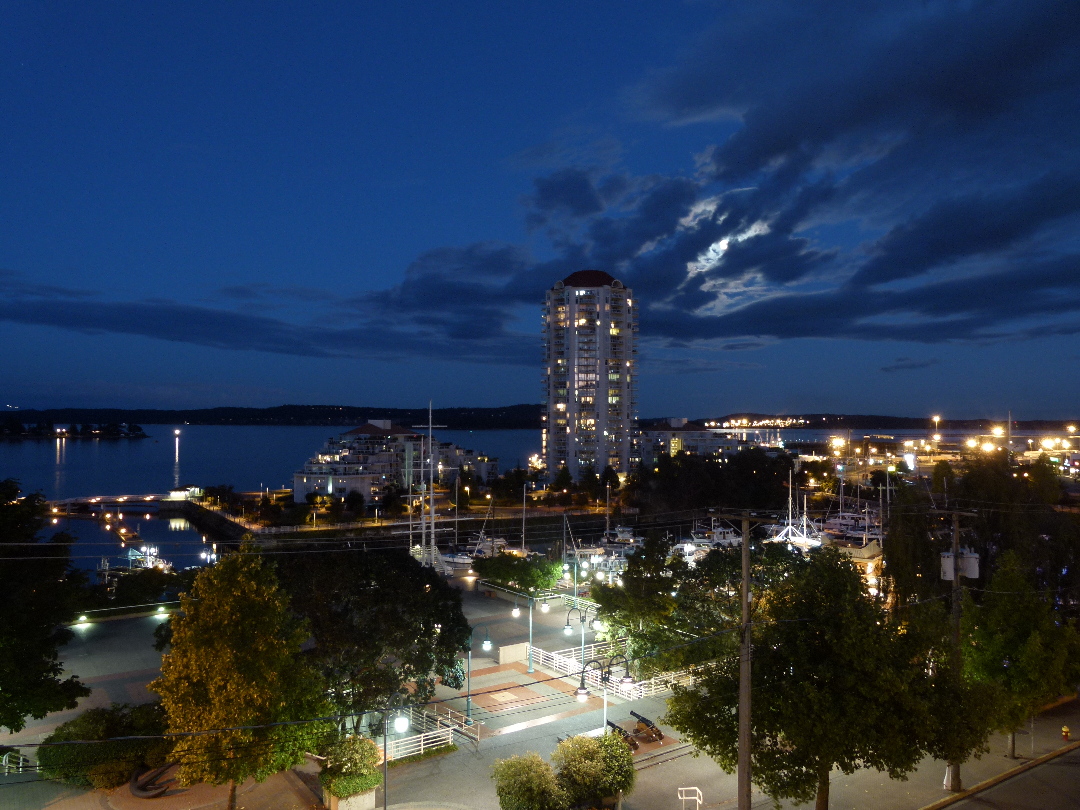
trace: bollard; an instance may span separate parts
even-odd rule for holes
[[[1070,730],[1067,725],[1063,725],[1061,731],[1063,741],[1069,742],[1070,738]]]

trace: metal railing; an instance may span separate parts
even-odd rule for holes
[[[5,775],[12,774],[20,774],[34,769],[30,759],[18,752],[14,751],[10,751],[5,753],[0,761],[0,767]]]
[[[678,790],[678,798],[682,804],[683,810],[687,807],[687,802],[694,802],[693,806],[695,810],[700,807],[703,802],[703,798],[702,793],[698,787],[680,787]]]

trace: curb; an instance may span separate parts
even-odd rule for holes
[[[969,788],[920,808],[920,810],[939,810],[992,787],[1053,759],[1080,748],[1080,741],[1075,741],[1056,750],[1029,761],[977,784]]]

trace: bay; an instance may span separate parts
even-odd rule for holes
[[[40,492],[49,500],[104,495],[132,495],[161,494],[176,486],[230,484],[238,491],[291,488],[292,475],[330,439],[346,431],[346,427],[272,426],[147,425],[148,439],[132,440],[68,439],[0,441],[0,479],[16,478],[24,492]],[[509,469],[540,450],[539,430],[458,431],[438,430],[435,437],[501,460],[501,469]]]

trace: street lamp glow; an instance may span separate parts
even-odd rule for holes
[[[590,696],[590,692],[586,686],[582,685],[575,690],[575,694],[578,701],[583,703],[587,701]]]
[[[992,434],[996,437],[1003,437],[1005,432],[1003,427],[999,426],[992,427]]]
[[[978,445],[977,440],[972,438],[966,441],[966,446],[971,449],[975,449]]]
[[[988,453],[994,451],[995,446],[992,442],[986,442],[982,444],[981,448],[983,451]]]
[[[520,608],[516,605],[515,605],[512,611],[512,618],[516,618],[520,617],[521,613]]]
[[[572,634],[573,630],[572,626],[568,620],[563,630],[564,634],[568,636]]]
[[[401,734],[407,731],[410,725],[408,715],[400,714],[394,718],[394,729],[396,733]]]
[[[546,599],[542,603],[540,608],[542,613],[548,613],[550,610],[550,606]]]

